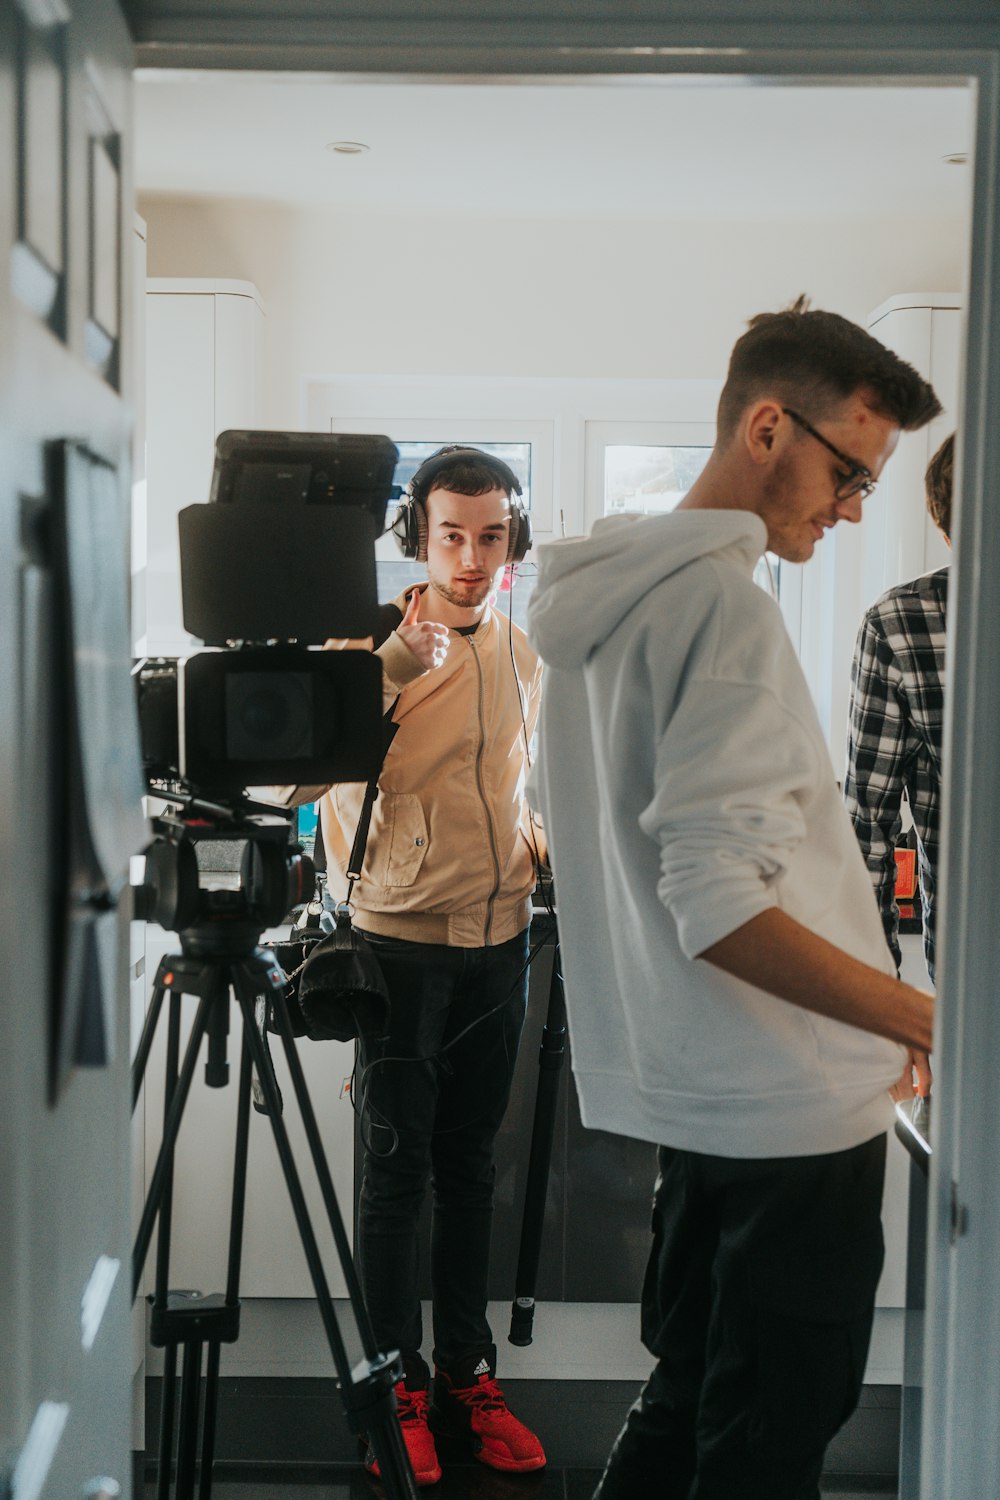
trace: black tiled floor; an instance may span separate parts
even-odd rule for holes
[[[575,1470],[564,1470],[564,1477],[566,1500],[591,1500],[592,1495],[600,1476],[600,1470]]]
[[[563,1470],[551,1469],[538,1476],[507,1477],[478,1466],[452,1468],[440,1484],[424,1490],[429,1500],[590,1500],[600,1475],[600,1470],[579,1469]],[[385,1490],[359,1470],[338,1480],[317,1484],[306,1484],[270,1481],[215,1483],[212,1490],[213,1500],[385,1500]],[[896,1490],[855,1490],[840,1488],[830,1489],[823,1485],[822,1500],[892,1500]],[[155,1500],[155,1486],[149,1483],[145,1487],[146,1500]]]
[[[222,1382],[214,1500],[386,1500],[384,1489],[365,1475],[357,1461],[357,1447],[344,1422],[339,1397],[331,1380],[237,1380]],[[543,1437],[550,1467],[540,1475],[504,1476],[473,1462],[467,1449],[439,1447],[445,1474],[441,1484],[426,1489],[428,1500],[591,1500],[603,1463],[638,1386],[628,1381],[507,1381],[504,1387],[517,1414]],[[823,1500],[883,1500],[896,1494],[894,1478],[899,1437],[899,1392],[897,1388],[865,1387],[857,1412],[830,1446],[827,1455],[829,1474],[822,1486]],[[159,1382],[150,1381],[149,1434],[158,1431]],[[155,1485],[145,1484],[145,1500],[155,1500]]]

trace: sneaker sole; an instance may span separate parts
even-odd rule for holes
[[[417,1487],[430,1487],[440,1482],[443,1476],[442,1470],[439,1465],[436,1469],[419,1472],[414,1471],[414,1479]],[[381,1482],[381,1476],[377,1462],[369,1466],[366,1462],[364,1466],[367,1473]]]
[[[488,1455],[483,1447],[474,1453],[474,1457],[482,1464],[499,1472],[514,1473],[536,1472],[546,1467],[546,1456],[521,1460],[510,1459],[505,1461],[496,1455]]]
[[[496,1454],[489,1454],[482,1440],[468,1430],[455,1428],[431,1414],[430,1428],[435,1437],[455,1444],[470,1452],[478,1462],[499,1472],[516,1473],[536,1472],[546,1467],[547,1460],[544,1454],[536,1458],[506,1460]]]
[[[428,1487],[438,1483],[442,1479],[443,1475],[441,1467],[438,1463],[435,1468],[419,1471],[413,1470],[415,1482],[418,1487]],[[369,1459],[367,1455],[371,1450],[365,1445],[362,1449],[362,1461],[365,1472],[381,1482],[381,1475],[377,1461],[373,1456]]]

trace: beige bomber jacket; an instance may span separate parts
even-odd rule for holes
[[[489,606],[473,635],[452,632],[443,666],[427,672],[395,632],[379,649],[388,703],[399,693],[393,717],[399,726],[380,775],[362,873],[352,894],[359,929],[414,941],[473,948],[506,942],[529,924],[535,879],[535,845],[544,858],[541,830],[531,828],[524,796],[527,754],[539,707],[541,664],[522,631]],[[357,782],[328,787],[274,788],[288,806],[322,797],[321,814],[331,893],[338,900],[346,891],[347,861],[358,824],[365,786]],[[394,601],[404,613],[411,589]]]

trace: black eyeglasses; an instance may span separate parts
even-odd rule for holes
[[[835,490],[835,499],[844,501],[859,493],[864,498],[869,497],[876,487],[876,481],[872,479],[870,470],[845,454],[804,418],[794,410],[782,408],[783,413],[791,418],[796,424],[830,451],[848,471]]]

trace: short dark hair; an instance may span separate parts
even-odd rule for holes
[[[925,486],[927,510],[939,530],[947,537],[951,537],[951,508],[953,479],[955,434],[951,434],[942,443],[931,458],[925,473]]]
[[[816,421],[830,416],[851,396],[861,391],[871,394],[873,409],[908,431],[918,430],[942,411],[931,385],[914,369],[859,326],[835,313],[809,309],[809,299],[802,295],[785,311],[756,315],[734,347],[718,409],[718,442],[724,446],[733,435],[743,412],[755,400],[771,395]]]
[[[428,495],[432,490],[441,488],[466,496],[478,496],[499,488],[510,494],[508,484],[496,469],[487,463],[467,460],[459,460],[438,471],[434,477]]]
[[[511,469],[504,461],[489,453],[465,445],[453,444],[439,449],[420,465],[410,481],[409,490],[414,499],[424,504],[432,490],[441,488],[470,497],[486,494],[495,489],[502,489],[511,500],[521,493],[519,482]]]

